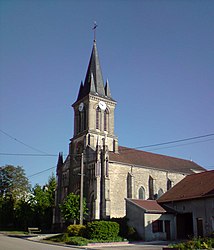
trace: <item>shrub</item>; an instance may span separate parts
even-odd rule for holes
[[[85,238],[77,236],[72,236],[74,237],[71,237],[69,242],[67,242],[68,244],[82,246],[86,246],[88,244],[88,240]]]
[[[118,236],[119,230],[119,224],[115,222],[107,221],[96,221],[92,222],[89,222],[86,227],[87,235],[89,239],[106,240],[112,240]]]
[[[68,243],[70,241],[70,237],[69,237],[68,233],[64,233],[66,234],[63,234],[62,238],[62,242]]]
[[[67,233],[71,236],[83,236],[86,228],[84,225],[69,225],[67,228]]]
[[[134,227],[128,227],[127,234],[127,238],[131,241],[140,240],[141,239],[136,230]]]
[[[190,240],[186,242],[180,243],[173,245],[171,246],[174,248],[179,248],[181,250],[198,249],[211,249],[213,247],[213,243],[212,238],[202,238],[198,237],[200,238],[193,238],[193,240]]]
[[[121,218],[112,218],[111,221],[116,222],[119,224],[120,229],[119,231],[119,235],[124,238],[128,238],[128,227],[127,223],[128,219],[125,217]]]
[[[50,241],[48,240],[55,242],[63,242],[64,236],[64,234],[60,234],[58,235],[52,236],[44,239],[47,240]]]

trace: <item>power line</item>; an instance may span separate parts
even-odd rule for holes
[[[0,128],[0,132],[7,136],[8,137],[25,146],[33,150],[43,154],[48,154],[48,153],[36,148],[29,145],[14,137],[1,129]]]
[[[147,145],[135,147],[133,148],[124,148],[121,152],[128,151],[135,149],[137,150],[138,149],[149,148],[166,145],[183,142],[193,140],[214,136],[214,132],[210,134],[203,135],[192,137],[186,138],[178,140],[176,140],[165,142],[154,144]],[[56,157],[59,155],[55,154],[50,154],[46,153],[40,154],[34,154],[16,153],[6,153],[0,152],[0,155],[4,155],[9,156],[9,155],[13,156],[20,156],[45,157]],[[188,145],[205,142],[214,140],[214,139],[206,139],[208,140],[203,140],[189,143],[172,146],[166,147],[162,147],[152,150],[158,150],[168,148],[178,147]],[[78,156],[78,154],[74,154],[73,156]]]
[[[192,137],[186,138],[178,140],[171,141],[165,142],[154,144],[142,146],[136,147],[133,149],[140,149],[144,148],[153,147],[165,145],[176,143],[187,141],[198,139],[208,137],[214,136],[214,133],[212,133],[210,134],[203,135]]]
[[[214,136],[214,134],[208,134],[204,135],[193,137],[177,140],[166,142],[155,144],[144,146],[132,148],[127,148],[123,150],[123,152],[126,151],[136,149],[142,148],[153,147],[164,145],[175,143],[187,141],[192,140],[208,137]],[[200,141],[178,145],[167,147],[163,147],[166,148],[171,148],[175,147],[188,145],[198,143],[214,140],[214,139],[207,139],[209,140]],[[47,169],[34,174],[29,176],[30,177],[37,175],[50,170],[51,169],[55,168],[57,167],[52,167]],[[156,150],[162,149],[164,148],[159,148],[157,149],[153,149]],[[81,155],[79,154],[75,154],[75,156]],[[53,156],[57,156],[55,155],[50,155]],[[43,156],[45,155],[41,155],[39,156]],[[71,157],[71,154],[70,155]]]
[[[55,154],[34,154],[20,153],[2,153],[1,151],[0,155],[11,156],[23,156],[38,157],[56,157],[59,155]]]
[[[28,178],[32,177],[36,175],[38,175],[42,173],[46,172],[52,169],[56,168],[56,166],[52,167],[51,167],[42,171],[38,172],[28,176]]]
[[[206,142],[211,141],[213,141],[214,139],[208,139],[206,140],[198,141],[194,142],[181,144],[172,146],[169,146],[152,149],[152,151],[157,151],[158,150],[172,148],[185,146],[195,144]],[[151,151],[150,149],[149,151]]]

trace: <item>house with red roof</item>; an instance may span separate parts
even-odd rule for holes
[[[138,234],[142,239],[146,241],[165,240],[172,240],[176,239],[175,224],[175,214],[166,211],[162,206],[158,204],[156,200],[150,200],[130,199],[126,199],[126,216],[128,219],[128,225],[136,230]]]
[[[126,199],[126,215],[129,220],[128,224],[136,229],[139,235],[145,240],[166,240],[183,239],[191,237],[203,237],[211,235],[214,231],[214,170],[188,175],[156,200]]]
[[[200,173],[189,175],[183,179],[168,191],[165,193],[157,200],[158,204],[165,208],[167,210],[174,211],[176,214],[176,230],[178,239],[187,237],[192,235],[197,237],[201,236],[202,237],[211,235],[214,231],[214,170],[213,170]]]

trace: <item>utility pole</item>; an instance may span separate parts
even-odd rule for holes
[[[83,223],[83,179],[84,173],[83,175],[84,160],[83,158],[84,156],[82,152],[81,157],[81,165],[80,180],[80,225],[84,224]]]

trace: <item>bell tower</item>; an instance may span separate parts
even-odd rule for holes
[[[88,219],[102,219],[109,218],[111,214],[110,179],[109,168],[110,164],[109,159],[109,152],[113,152],[118,153],[118,139],[114,131],[114,118],[116,102],[112,97],[108,80],[104,83],[96,43],[96,39],[94,38],[92,50],[85,78],[84,82],[81,82],[76,100],[72,105],[74,112],[74,129],[73,136],[70,140],[69,147],[69,153],[64,162],[60,154],[57,169],[58,183],[57,188],[55,217],[56,223],[62,223],[59,206],[64,200],[69,193],[79,194],[83,192],[83,196],[86,200],[88,211]],[[84,180],[82,185],[82,178]]]
[[[96,40],[93,41],[93,47],[87,71],[85,79],[84,84],[81,82],[77,99],[72,105],[74,112],[74,134],[71,143],[78,142],[85,148],[88,146],[96,150],[97,145],[103,145],[103,138],[110,151],[117,151],[118,145],[118,140],[114,133],[114,113],[116,105],[116,101],[112,98],[109,83],[107,79],[105,86],[104,83],[100,65],[96,43]]]
[[[109,218],[111,203],[109,196],[110,191],[110,181],[108,173],[109,159],[109,151],[118,152],[118,139],[114,132],[114,117],[116,102],[112,97],[108,80],[104,83],[99,60],[96,42],[94,38],[92,51],[84,83],[81,82],[78,95],[76,100],[72,105],[74,112],[74,134],[69,145],[69,155],[66,161],[69,168],[69,187],[68,192],[79,193],[81,189],[80,182],[80,175],[81,157],[83,157],[83,166],[84,184],[83,191],[89,210],[89,219]]]

